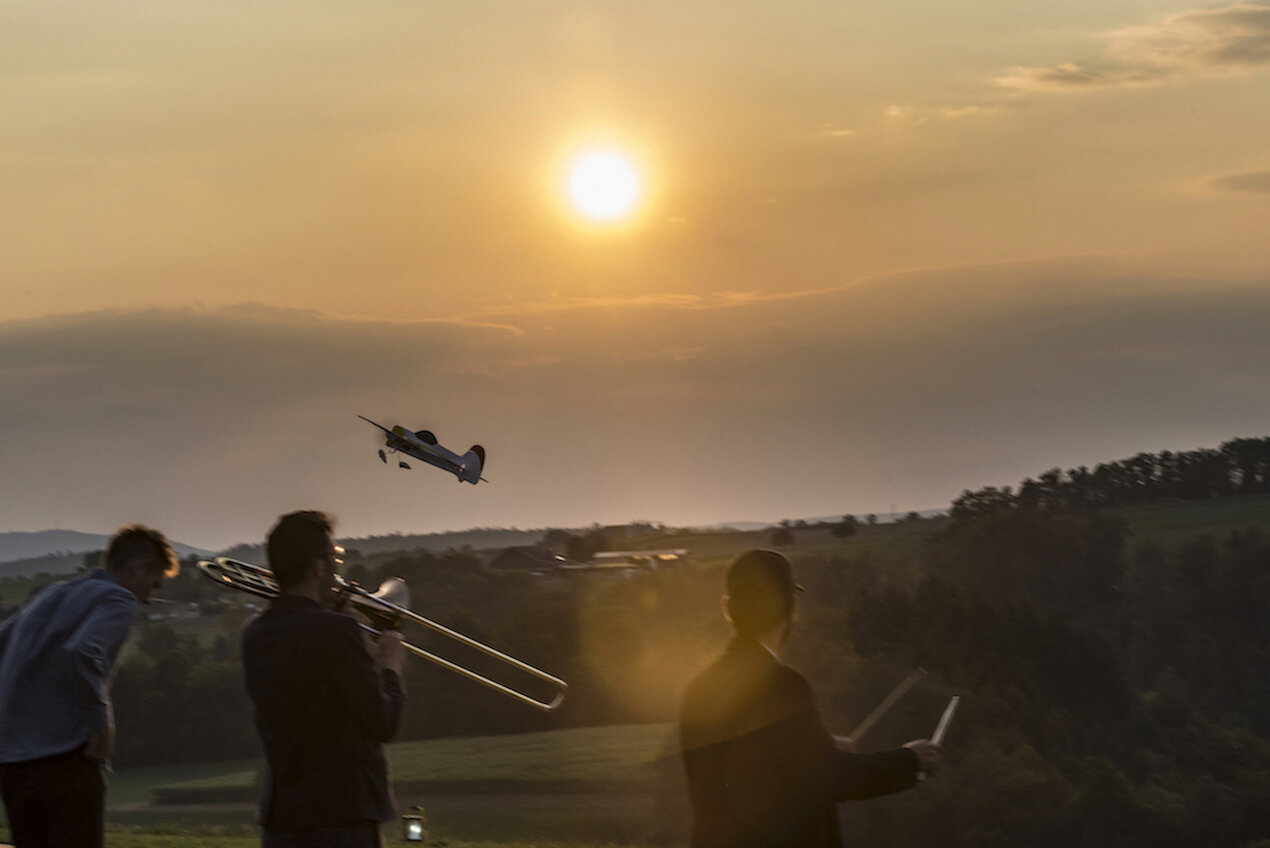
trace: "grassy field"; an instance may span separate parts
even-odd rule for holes
[[[429,830],[438,840],[508,845],[556,843],[577,846],[600,842],[624,845],[649,845],[654,831],[653,804],[649,796],[595,796],[496,794],[473,795],[398,795],[398,807],[402,812],[417,805],[425,810]],[[111,812],[107,815],[108,843],[133,844],[130,840],[165,836],[225,840],[250,840],[257,835],[254,804],[230,805],[159,806]],[[400,824],[391,821],[383,827],[386,844],[400,842]]]
[[[31,576],[12,576],[0,578],[0,606],[17,606],[24,603],[36,586],[62,579],[67,579],[63,576],[54,578],[39,578]]]
[[[431,833],[452,848],[474,848],[497,845],[503,848],[587,848],[604,845],[649,845],[658,825],[649,786],[653,760],[663,755],[670,731],[669,724],[585,728],[508,736],[404,742],[387,746],[399,808],[423,806]],[[124,770],[109,778],[106,848],[234,848],[258,845],[255,797],[256,761],[233,762]],[[225,792],[239,800],[226,803],[152,804],[155,794]],[[384,830],[386,844],[400,844],[399,824],[389,823]],[[8,835],[0,822],[0,842]]]
[[[394,743],[385,747],[397,793],[460,794],[475,791],[494,791],[526,794],[643,792],[652,777],[653,761],[667,752],[672,728],[664,723],[581,728],[503,736],[428,740]],[[118,775],[122,799],[117,798],[113,782],[111,806],[134,806],[147,785],[154,798],[167,802],[248,802],[255,797],[256,763],[244,762],[190,767],[185,770],[138,770]]]
[[[595,845],[649,845],[656,817],[649,787],[654,760],[664,754],[671,729],[665,724],[585,728],[508,736],[404,742],[386,746],[399,807],[423,806],[432,834],[454,848],[500,845],[507,848],[588,848]],[[258,762],[241,761],[125,770],[110,776],[106,848],[233,848],[258,844],[255,822],[255,784]],[[156,796],[201,798],[201,803],[152,803]],[[397,823],[384,826],[385,842],[400,842]],[[207,802],[218,795],[232,800],[222,803]],[[8,834],[0,823],[0,841]]]
[[[254,835],[229,836],[201,833],[170,834],[121,832],[108,829],[105,838],[105,848],[259,848],[260,838]],[[8,827],[0,826],[0,841],[5,841],[9,839]],[[457,843],[447,843],[454,848],[458,848]]]
[[[582,783],[630,783],[642,786],[651,776],[651,762],[666,751],[672,728],[664,723],[581,728],[507,736],[433,740],[400,743],[387,747],[393,779],[405,783],[425,781],[465,782],[495,780],[522,781],[529,784],[568,781]]]
[[[229,762],[193,764],[178,766],[163,766],[123,770],[110,776],[108,791],[108,806],[113,809],[123,809],[152,802],[155,787],[192,781],[205,781],[212,782],[229,779],[238,780],[242,774],[253,775],[256,765],[254,761],[233,761]]]
[[[1260,527],[1263,532],[1270,532],[1270,495],[1247,495],[1199,501],[1161,501],[1138,504],[1119,508],[1110,512],[1125,519],[1133,533],[1133,541],[1138,544],[1149,539],[1167,546],[1201,534],[1210,534],[1220,539],[1226,536],[1233,530],[1244,530],[1250,527]]]
[[[108,830],[105,839],[105,848],[258,848],[260,840],[258,835],[229,836],[212,833],[142,833]],[[443,845],[447,848],[619,848],[629,848],[630,843],[599,842],[595,841],[520,840],[511,842],[481,840],[473,841],[436,838],[430,844]],[[404,844],[395,831],[390,832],[386,827],[384,834],[385,845]],[[0,826],[0,840],[8,840],[7,828]]]

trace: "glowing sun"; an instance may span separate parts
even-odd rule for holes
[[[599,221],[616,221],[630,214],[640,198],[641,190],[639,175],[631,161],[622,154],[610,151],[593,151],[580,156],[570,168],[568,179],[568,194],[575,208],[586,217]]]

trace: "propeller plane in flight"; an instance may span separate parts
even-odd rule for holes
[[[481,476],[485,461],[485,449],[480,445],[474,445],[462,456],[454,453],[439,444],[435,436],[428,430],[411,431],[399,425],[388,428],[364,416],[357,416],[384,432],[385,446],[389,453],[402,453],[455,475],[458,481],[474,484],[482,481],[490,482]],[[379,458],[386,464],[388,460],[385,451],[382,447],[378,452]],[[411,466],[403,460],[398,462],[398,468],[409,470]]]

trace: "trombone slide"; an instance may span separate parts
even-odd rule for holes
[[[568,689],[566,682],[498,650],[431,620],[407,608],[408,592],[403,581],[398,578],[386,582],[379,591],[372,593],[337,576],[337,585],[346,592],[350,603],[364,618],[381,625],[409,620],[496,659],[551,686],[555,693],[550,700],[536,698],[410,643],[403,643],[404,647],[412,653],[544,712],[552,712],[563,703]],[[272,599],[279,594],[278,584],[268,568],[225,557],[218,557],[209,561],[200,561],[197,566],[205,575],[219,583],[267,599]],[[359,626],[377,637],[384,629],[361,621]]]

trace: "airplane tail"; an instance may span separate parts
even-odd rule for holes
[[[480,480],[485,462],[485,450],[480,444],[472,446],[462,459],[463,472],[461,477],[462,481],[475,484]]]

